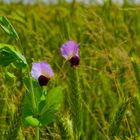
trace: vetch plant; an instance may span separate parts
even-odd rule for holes
[[[25,127],[26,127],[30,126],[35,128],[36,132],[35,139],[38,140],[40,139],[39,132],[40,127],[43,127],[51,123],[55,120],[55,118],[57,111],[58,111],[63,99],[62,88],[59,86],[52,89],[48,91],[47,92],[45,88],[42,87],[47,86],[47,85],[49,81],[54,75],[54,74],[49,64],[48,64],[44,61],[43,61],[39,63],[37,62],[33,63],[32,69],[30,71],[30,67],[26,60],[26,59],[22,53],[15,47],[11,45],[7,44],[0,44],[0,65],[4,67],[10,65],[11,63],[15,65],[15,66],[19,68],[24,69],[23,77],[23,81],[26,88],[26,93],[23,105],[23,109],[22,120]],[[5,32],[11,37],[19,41],[20,42],[19,36],[7,18],[3,17],[0,17],[0,25]]]
[[[70,109],[70,112],[73,123],[74,138],[78,140],[80,139],[82,128],[82,123],[81,119],[82,115],[81,100],[81,96],[79,88],[79,84],[78,75],[77,67],[79,64],[79,60],[80,60],[78,52],[80,44],[78,42],[78,44],[74,41],[67,41],[66,43],[61,46],[60,50],[61,54],[66,60],[70,62],[71,66],[68,71],[69,85],[69,92],[68,96]]]
[[[51,78],[55,75],[54,74],[50,66],[50,65],[43,61],[40,63],[35,63],[33,64],[31,73],[32,77],[36,79],[37,81],[38,79],[38,81],[41,87],[42,86],[46,86]]]

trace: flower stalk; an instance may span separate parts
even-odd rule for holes
[[[47,86],[47,85],[49,81],[54,75],[54,74],[49,64],[43,61],[39,63],[37,62],[35,62],[32,66],[31,74],[34,79],[38,80],[39,85],[42,86]],[[30,74],[29,68],[28,66],[29,82],[30,80],[31,94],[32,102],[34,114],[35,116],[38,115],[38,109],[35,98],[34,92],[34,88],[32,82],[32,80]],[[38,127],[37,125],[36,130],[35,140],[39,140],[40,136],[39,135],[39,125]]]
[[[73,127],[75,140],[79,140],[80,138],[82,127],[82,120],[81,122],[82,114],[81,98],[81,96],[79,88],[78,72],[78,69],[76,68],[72,68],[72,66],[69,70],[69,93],[68,97],[69,95],[70,110],[71,116],[73,123]]]
[[[28,76],[30,87],[30,92],[31,96],[32,106],[34,114],[37,114],[38,112],[38,110],[35,100],[34,90],[32,80],[30,74],[29,64],[28,66],[27,64],[27,70]],[[39,136],[39,127],[37,127],[36,130],[35,140],[39,140],[40,139]]]
[[[39,140],[40,138],[39,131],[39,127],[37,127],[36,130],[36,139],[34,140]]]
[[[38,111],[37,106],[35,100],[34,90],[32,80],[30,74],[30,72],[29,65],[27,65],[27,70],[28,76],[30,87],[30,92],[31,96],[32,106],[34,114],[36,114]]]
[[[74,138],[75,140],[79,140],[81,135],[82,125],[81,117],[82,115],[81,97],[81,96],[79,88],[78,71],[77,67],[78,67],[80,59],[79,57],[78,50],[80,45],[78,42],[78,44],[74,41],[67,41],[66,43],[61,46],[60,50],[62,57],[63,57],[68,61],[69,61],[71,67],[70,67],[68,72],[69,80],[69,92],[68,96],[70,109],[71,119],[72,117],[73,128]]]

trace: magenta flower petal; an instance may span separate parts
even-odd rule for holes
[[[42,75],[43,75],[51,79],[54,75],[54,74],[50,66],[50,65],[45,62],[41,62],[41,64],[40,62],[41,68],[42,72],[41,70]]]
[[[36,79],[37,81],[38,79],[38,81],[41,87],[42,86],[47,85],[49,80],[54,76],[54,74],[50,66],[50,65],[43,61],[40,63],[34,63],[32,67],[31,73],[32,77]]]
[[[41,74],[41,67],[40,63],[34,63],[32,67],[31,73],[32,77],[36,79],[37,81],[38,79]]]
[[[62,55],[66,60],[70,60],[71,58],[75,56],[79,57],[78,53],[78,49],[80,45],[81,44],[78,44],[73,41],[69,41],[65,43],[65,45],[64,43],[60,49]]]

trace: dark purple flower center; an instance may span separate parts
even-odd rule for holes
[[[48,83],[50,79],[42,75],[38,78],[38,79],[40,86],[46,86]]]
[[[69,61],[70,62],[72,67],[78,66],[79,64],[79,57],[77,56],[72,57]]]

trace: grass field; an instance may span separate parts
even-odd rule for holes
[[[22,45],[22,52],[31,68],[33,62],[45,60],[51,65],[55,74],[54,79],[50,81],[47,87],[48,90],[57,86],[63,87],[64,101],[54,122],[40,129],[40,140],[76,140],[73,137],[74,130],[71,123],[71,116],[69,106],[68,94],[73,93],[73,86],[71,89],[71,82],[69,85],[70,69],[69,64],[61,57],[60,50],[61,45],[70,40],[74,40],[78,43],[80,43],[79,53],[80,57],[80,63],[77,69],[79,82],[75,86],[78,84],[78,88],[81,98],[80,103],[82,106],[80,119],[82,123],[80,138],[76,139],[85,140],[140,140],[140,56],[140,6],[135,4],[128,4],[125,0],[122,6],[114,4],[108,1],[101,5],[86,5],[74,2],[68,4],[66,2],[48,5],[40,4],[28,5],[24,5],[20,3],[7,5],[0,2],[0,16],[6,16],[20,36],[20,42],[6,35],[4,31],[0,28],[0,43],[15,45],[21,50],[21,43]],[[6,67],[0,66],[0,139],[3,140],[24,140],[22,139],[30,140],[34,139],[35,133],[35,129],[32,127],[24,127],[21,118],[24,99],[27,93],[26,89],[23,83],[23,78],[26,74],[23,69],[17,68],[11,64]],[[73,107],[77,106],[74,98],[72,105]],[[78,122],[73,125],[78,128]]]

